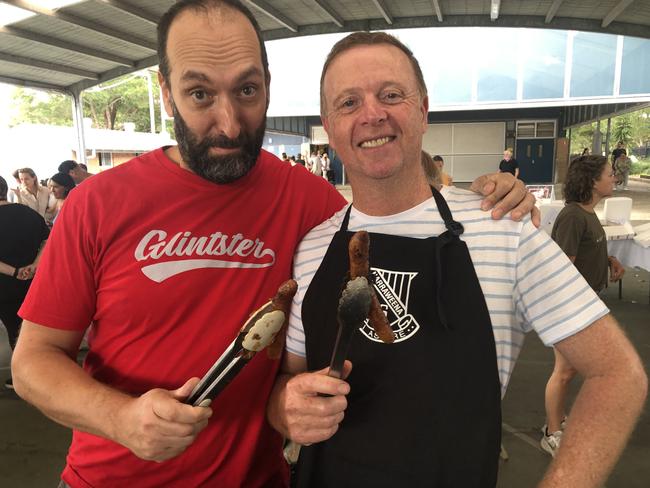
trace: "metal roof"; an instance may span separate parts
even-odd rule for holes
[[[0,0],[5,4],[31,11],[37,15],[0,28],[0,82],[77,93],[84,89],[124,74],[157,64],[156,47],[156,22],[172,4],[174,0],[85,0],[53,11],[26,0]],[[650,38],[650,0],[557,0],[535,1],[503,0],[244,0],[259,22],[266,40],[337,32],[422,27],[477,26],[522,27],[578,30]]]

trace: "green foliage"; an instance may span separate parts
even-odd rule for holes
[[[136,131],[150,132],[150,121],[148,83],[144,71],[119,78],[82,92],[82,100],[84,117],[91,117],[94,127],[108,129],[122,129],[126,121],[135,123]],[[70,126],[72,122],[72,104],[71,97],[61,94],[21,88],[17,88],[13,95],[13,101],[17,114],[12,121],[12,125],[23,123],[33,123]],[[157,77],[152,73],[152,92],[155,110],[154,114],[156,131],[160,131],[160,92]]]
[[[630,119],[630,116],[626,114],[627,115],[620,116],[613,119],[612,137],[612,141],[616,141],[611,145],[613,146],[620,141],[624,143],[626,147],[629,147],[633,137],[634,128]]]
[[[72,126],[72,97],[56,92],[47,92],[19,87],[14,90],[12,97],[12,109],[16,114],[11,120],[10,125],[16,125],[21,123],[44,124],[64,126]]]
[[[143,132],[150,132],[148,84],[146,77],[130,74],[89,90],[82,94],[82,98],[84,109],[84,116],[92,118],[94,127],[109,129],[122,129],[125,122],[133,122],[136,126],[136,131]],[[157,77],[152,73],[152,91],[154,102],[154,106],[159,107],[159,88]],[[159,108],[155,113],[156,131],[160,131]]]
[[[592,148],[592,143],[596,129],[596,123],[591,123],[575,128],[571,132],[571,150],[572,154],[581,154],[584,148]]]
[[[645,108],[637,111],[612,118],[611,126],[610,145],[610,154],[620,140],[624,141],[629,153],[636,148],[643,147],[650,144],[650,108]],[[574,128],[571,132],[571,152],[574,154],[580,154],[583,148],[587,147],[591,148],[594,135],[596,128],[596,122]],[[606,120],[602,120],[601,125],[603,148],[605,140]]]
[[[630,174],[634,175],[645,174],[650,174],[650,159],[640,159],[637,163],[632,163],[631,168]]]

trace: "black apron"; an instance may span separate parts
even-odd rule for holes
[[[302,448],[293,484],[301,488],[361,488],[442,487],[457,488],[492,487],[496,485],[501,431],[500,388],[493,331],[486,304],[466,244],[459,239],[464,227],[454,221],[442,194],[431,188],[438,208],[448,230],[439,236],[421,239],[370,233],[370,254],[371,276],[376,292],[397,337],[394,344],[382,344],[367,325],[355,333],[348,357],[354,365],[348,381],[351,385],[345,417],[335,435],[327,441]],[[302,312],[308,368],[313,371],[329,365],[337,331],[336,313],[338,300],[348,269],[348,244],[353,232],[348,231],[349,208],[341,228],[335,235],[304,299]]]

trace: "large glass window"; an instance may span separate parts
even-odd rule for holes
[[[519,54],[522,64],[523,100],[559,98],[563,97],[567,31],[531,30],[519,31]]]
[[[624,38],[620,90],[620,94],[625,95],[631,94],[650,93],[650,40],[628,37]]]
[[[493,101],[515,101],[517,96],[517,45],[518,31],[513,29],[502,29],[480,28],[481,40],[473,45],[473,55],[478,67],[478,77],[477,98],[478,102]]]
[[[574,36],[570,96],[574,97],[603,96],[612,96],[614,79],[617,37],[612,35],[578,32]]]
[[[421,29],[399,30],[393,33],[413,51],[421,67],[429,93],[430,104],[436,105],[470,103],[472,95],[472,83],[474,67],[473,60],[474,56],[472,43],[468,41],[467,29],[449,28],[438,28],[436,29]]]

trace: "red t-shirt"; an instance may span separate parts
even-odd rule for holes
[[[192,376],[202,377],[236,335],[248,315],[275,294],[279,284],[291,276],[294,249],[307,232],[343,206],[345,201],[331,185],[298,166],[292,167],[263,151],[251,173],[234,183],[219,186],[177,166],[159,149],[92,178],[71,193],[59,216],[20,316],[35,323],[59,329],[83,330],[93,321],[84,369],[99,381],[136,396],[154,388],[176,389]],[[182,455],[160,464],[139,459],[126,448],[97,436],[75,430],[62,479],[73,487],[247,487],[286,486],[288,475],[281,451],[281,438],[265,421],[265,407],[279,364],[260,352],[212,404],[214,412],[208,426]]]

